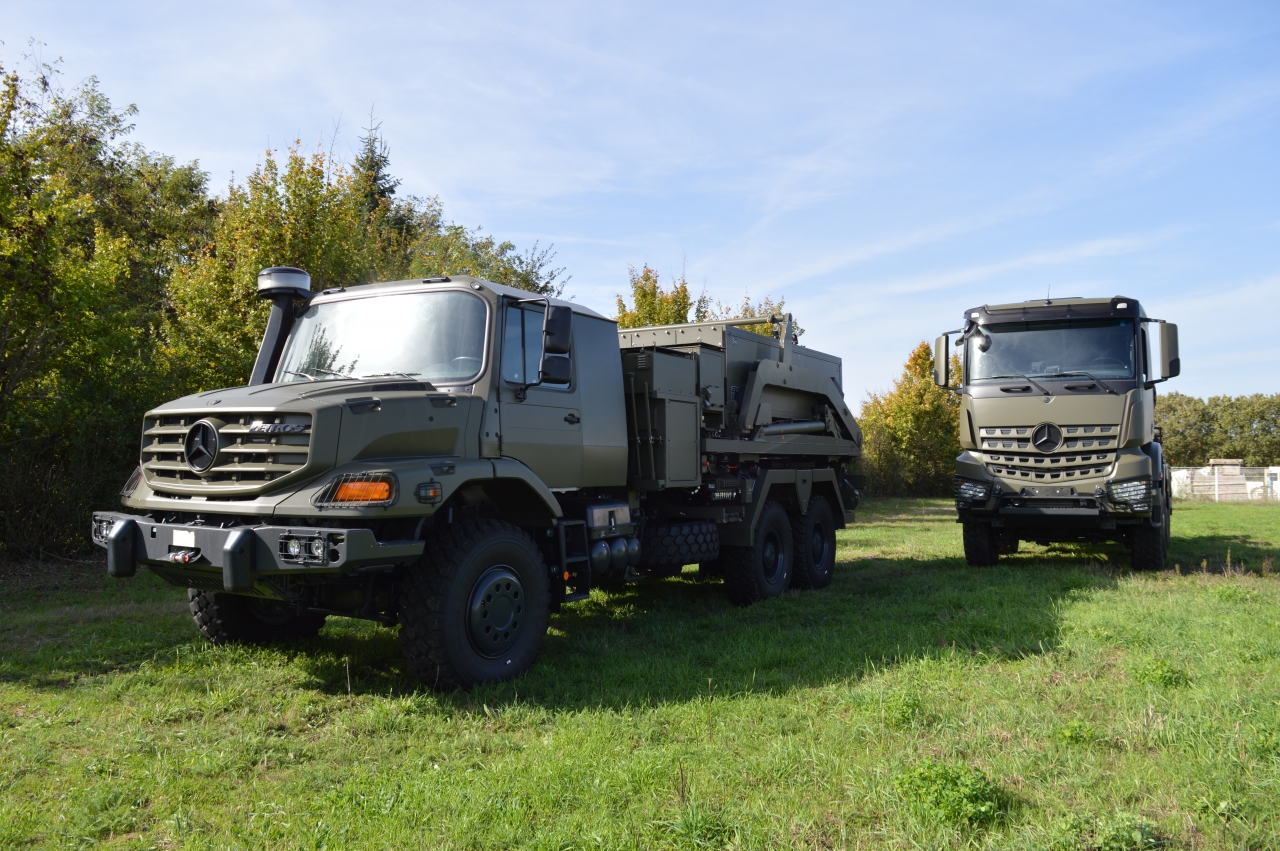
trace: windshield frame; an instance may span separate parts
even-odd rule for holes
[[[342,293],[325,294],[301,306],[282,348],[272,379],[273,383],[304,383],[303,379],[295,380],[282,377],[281,369],[284,364],[284,355],[293,339],[294,334],[303,315],[312,308],[343,302],[429,293],[459,292],[476,299],[484,305],[484,320],[483,341],[480,365],[475,373],[465,378],[438,382],[419,376],[400,374],[363,377],[326,376],[313,378],[313,382],[332,381],[421,381],[439,389],[455,388],[474,384],[482,379],[490,367],[494,311],[489,300],[469,288],[458,286],[419,286],[393,289],[380,289],[374,292],[349,291]]]
[[[1149,369],[1140,331],[1144,320],[1138,317],[1122,316],[1093,317],[1083,316],[1067,318],[1039,319],[992,322],[974,326],[962,337],[964,386],[989,387],[1005,381],[1027,381],[1034,380],[1044,382],[1073,381],[1104,381],[1119,385],[1140,382]],[[1130,375],[1123,377],[1100,375],[1097,370],[1090,370],[1096,378],[1080,370],[1067,370],[1061,373],[1040,373],[1004,374],[988,377],[973,377],[969,366],[973,361],[972,355],[978,332],[987,333],[994,326],[1022,326],[1022,331],[1050,330],[1077,325],[1084,329],[1091,325],[1120,324],[1131,323],[1130,334],[1132,359]]]

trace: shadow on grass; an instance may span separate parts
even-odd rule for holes
[[[446,696],[444,702],[464,711],[517,699],[557,710],[604,706],[615,710],[743,692],[779,692],[860,678],[877,669],[935,658],[970,658],[975,662],[1023,657],[1053,649],[1058,643],[1061,605],[1072,594],[1113,587],[1119,572],[1129,569],[1125,549],[1113,546],[1030,548],[989,569],[968,569],[961,558],[890,558],[844,561],[830,589],[790,593],[743,610],[728,604],[720,582],[689,572],[668,580],[641,583],[565,607],[552,621],[540,660],[530,672],[515,681]],[[0,680],[21,681],[39,688],[60,688],[88,676],[135,669],[152,659],[162,666],[184,647],[202,647],[187,616],[172,606],[182,591],[158,586],[142,593],[139,610],[121,609],[115,618],[103,611],[99,593],[90,587],[59,596],[47,617],[10,606],[0,612],[0,634],[9,638]],[[421,689],[402,663],[396,631],[335,617],[318,638],[264,650],[307,674],[304,687],[332,694],[404,694]],[[1272,551],[1244,536],[1210,534],[1175,538],[1170,560],[1201,558],[1212,562],[1230,548],[1233,560],[1260,564]]]

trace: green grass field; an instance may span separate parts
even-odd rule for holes
[[[518,681],[444,696],[417,689],[401,665],[395,632],[334,618],[316,641],[272,649],[214,648],[198,642],[182,593],[145,574],[129,582],[110,581],[98,567],[9,566],[0,588],[0,846],[167,848],[1098,848],[1280,848],[1280,578],[1272,574],[1280,540],[1280,510],[1270,506],[1178,504],[1170,571],[1132,576],[1122,550],[1029,547],[992,569],[967,569],[948,500],[874,502],[841,537],[835,585],[736,610],[689,568],[682,577],[594,596],[556,616],[540,663]]]

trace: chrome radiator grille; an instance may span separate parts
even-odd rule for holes
[[[1062,442],[1050,452],[1041,451],[1033,443],[1033,435],[1037,426],[987,427],[978,430],[983,459],[992,474],[1036,481],[1062,481],[1107,474],[1114,463],[1119,443],[1119,425],[1060,426]]]
[[[310,414],[246,413],[219,411],[216,417],[208,414],[171,414],[149,415],[145,420],[141,464],[143,473],[151,487],[161,490],[172,488],[189,495],[204,489],[215,492],[255,490],[302,468],[309,458],[312,419]],[[208,468],[198,473],[189,465],[184,442],[191,427],[202,420],[213,425],[217,436],[217,450]]]

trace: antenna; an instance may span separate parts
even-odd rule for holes
[[[1046,303],[1051,303],[1051,282],[1047,284],[1046,295]]]

